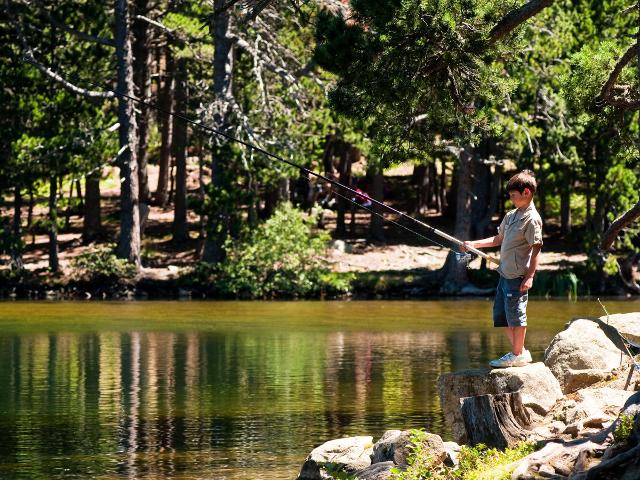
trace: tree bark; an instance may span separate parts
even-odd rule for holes
[[[215,100],[226,110],[219,110],[214,116],[214,126],[217,130],[226,131],[229,125],[229,100],[233,98],[232,87],[234,62],[233,61],[233,43],[229,33],[231,18],[225,7],[225,0],[215,0],[214,8],[218,13],[214,15],[210,29],[214,34],[214,83],[212,92]],[[203,252],[203,260],[212,263],[217,263],[225,258],[224,244],[227,235],[230,219],[230,213],[227,206],[223,205],[215,212],[209,212],[208,219],[207,237]],[[212,138],[214,147],[212,166],[212,178],[215,187],[219,189],[228,188],[228,172],[230,160],[229,144],[221,138]]]
[[[412,182],[415,187],[416,195],[416,201],[414,207],[411,209],[416,215],[425,213],[428,208],[428,200],[429,194],[428,189],[429,185],[428,166],[423,164],[414,165],[412,176]]]
[[[187,123],[183,120],[175,118],[173,129],[174,136],[173,140],[174,156],[176,168],[175,183],[175,201],[173,227],[173,243],[179,243],[185,242],[188,238],[187,209],[187,169],[186,158],[187,136]],[[176,62],[175,106],[177,110],[186,114],[187,106],[187,82],[186,59],[181,59]]]
[[[471,213],[472,217],[471,234],[471,238],[485,238],[485,232],[493,214],[489,209],[490,205],[490,201],[492,178],[490,167],[485,160],[488,155],[488,150],[484,147],[481,151],[481,158],[477,154],[473,160],[474,164],[473,166],[474,172],[472,184],[472,206]]]
[[[139,268],[140,264],[140,230],[138,174],[137,151],[138,153],[136,118],[133,103],[120,98],[118,102],[119,138],[120,151],[119,157],[121,184],[121,224],[118,254]],[[134,96],[133,79],[133,73],[132,42],[130,28],[130,16],[126,0],[115,0],[115,9],[116,23],[115,27],[117,70],[117,90],[129,96]]]
[[[22,256],[22,221],[21,212],[23,203],[23,199],[20,186],[16,185],[14,189],[14,203],[13,230],[13,237],[10,255],[11,257],[11,268],[15,270],[22,270],[24,266]]]
[[[379,168],[376,168],[369,170],[368,175],[370,179],[369,186],[370,184],[370,194],[372,198],[380,202],[384,202],[384,176],[382,170]],[[384,219],[371,213],[369,236],[370,240],[376,242],[385,242],[384,227]],[[384,208],[374,204],[370,208],[375,212],[381,215],[384,213]]]
[[[338,181],[343,185],[351,185],[351,161],[352,157],[351,152],[353,148],[351,144],[342,140],[338,140],[340,143],[339,154],[340,152],[338,171],[339,176]],[[349,202],[342,197],[338,197],[337,202],[337,225],[336,230],[339,235],[346,235],[346,228],[345,217]],[[350,196],[351,194],[345,190],[339,189],[342,196]]]
[[[75,179],[76,193],[79,200],[79,204],[80,210],[82,213],[84,206],[84,200],[83,196],[81,183],[79,179]],[[83,216],[83,213],[79,214]]]
[[[438,209],[439,213],[443,213],[447,207],[447,191],[446,162],[443,160],[441,160],[441,169],[439,191],[439,202]]]
[[[563,168],[563,182],[561,194],[561,234],[564,236],[568,235],[571,231],[572,227],[571,222],[571,206],[570,202],[571,184],[571,176],[568,165]]]
[[[471,204],[471,189],[473,170],[473,154],[472,147],[468,146],[460,153],[457,172],[456,199],[456,217],[453,237],[463,240],[469,239],[471,227],[471,220],[469,215]],[[442,293],[458,293],[468,282],[467,267],[466,263],[458,262],[453,251],[450,251],[444,267],[445,273],[445,278],[442,288]]]
[[[601,242],[599,246],[600,250],[604,251],[608,251],[611,247],[617,236],[620,231],[638,218],[640,218],[640,201],[622,215],[616,219],[612,223],[604,234]]]
[[[522,403],[521,394],[517,392],[492,395],[484,395],[461,398],[461,404],[462,414],[469,446],[475,446],[480,443],[496,448],[503,449],[513,446],[527,437],[523,427],[531,423],[529,415]]]
[[[149,71],[149,46],[148,23],[134,18],[133,26],[134,80],[138,97],[147,100],[151,97],[151,85]],[[139,202],[145,204],[149,203],[150,195],[147,166],[148,162],[148,151],[149,129],[150,112],[146,104],[137,104],[138,148]],[[148,14],[148,0],[135,0],[135,14],[144,16]]]
[[[101,174],[99,170],[85,177],[86,186],[85,189],[85,212],[83,224],[83,230],[82,239],[84,244],[88,244],[96,240],[100,234],[101,228],[101,216],[100,193],[100,178]]]
[[[48,203],[49,211],[49,267],[51,271],[55,273],[59,271],[59,258],[58,253],[57,232],[57,177],[53,174],[50,179],[49,205]]]
[[[162,85],[159,99],[160,109],[161,146],[160,151],[158,181],[155,196],[157,204],[162,207],[166,206],[168,199],[168,193],[172,138],[173,134],[173,122],[171,117],[167,112],[171,111],[173,107],[174,81],[175,69],[174,63],[170,49],[167,45],[163,51],[165,68],[162,74]]]

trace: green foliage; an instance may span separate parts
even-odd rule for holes
[[[118,258],[114,252],[114,245],[97,247],[82,253],[75,258],[72,263],[74,274],[79,280],[95,283],[104,282],[122,282],[133,278],[136,274],[136,267],[123,259]]]
[[[634,427],[635,415],[630,414],[628,415],[621,415],[618,420],[618,423],[613,433],[614,441],[617,445],[622,445],[626,444],[631,437]]]
[[[392,480],[421,480],[425,479],[444,480],[505,480],[509,479],[517,461],[535,451],[536,444],[532,442],[522,442],[512,448],[501,451],[494,448],[489,448],[481,443],[474,447],[462,446],[459,456],[459,464],[456,468],[448,467],[442,464],[436,464],[423,445],[427,434],[422,430],[411,430],[411,453],[407,460],[408,464],[406,471],[396,467],[392,470]]]
[[[228,239],[226,246],[227,258],[218,265],[200,263],[191,275],[192,280],[198,285],[213,285],[218,294],[227,297],[257,298],[294,297],[316,295],[325,292],[332,294],[347,293],[353,277],[331,272],[321,257],[329,237],[325,232],[314,233],[312,229],[315,219],[308,217],[288,203],[283,203],[276,210],[273,216],[241,240]]]

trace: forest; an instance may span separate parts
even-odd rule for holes
[[[327,249],[360,252],[374,249],[391,258],[393,245],[429,246],[441,252],[441,264],[395,272],[402,295],[455,295],[494,283],[485,262],[457,262],[454,247],[371,200],[379,201],[463,240],[490,236],[510,206],[504,184],[514,172],[531,169],[538,181],[535,203],[544,221],[545,246],[559,258],[555,270],[537,281],[538,294],[593,293],[640,294],[638,222],[640,176],[640,6],[626,0],[218,0],[199,2],[180,0],[49,1],[9,0],[0,7],[0,266],[1,295],[28,296],[54,290],[137,294],[134,285],[160,295],[186,291],[221,298],[275,298],[339,296],[381,288],[381,272],[340,270],[327,259]],[[324,182],[322,176],[351,189]]]

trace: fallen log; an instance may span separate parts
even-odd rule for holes
[[[531,421],[530,417],[522,402],[521,393],[517,392],[490,395],[492,394],[460,398],[463,420],[469,445],[473,446],[482,443],[488,446],[503,449],[510,447],[527,438],[527,431],[524,427],[530,425]]]

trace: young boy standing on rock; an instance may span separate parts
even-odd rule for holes
[[[533,198],[537,184],[532,172],[527,169],[511,177],[507,185],[508,194],[515,208],[507,213],[499,226],[497,235],[485,239],[465,242],[466,245],[477,249],[500,246],[500,263],[497,271],[500,276],[493,308],[494,327],[503,327],[513,349],[500,358],[491,361],[490,366],[497,368],[524,366],[532,361],[530,352],[524,346],[527,323],[526,309],[528,300],[528,290],[532,287],[534,275],[537,269],[539,255],[542,245],[542,220],[533,203]]]

